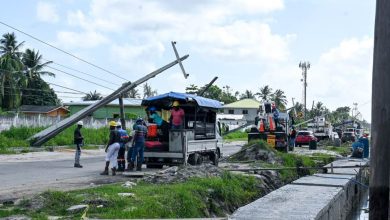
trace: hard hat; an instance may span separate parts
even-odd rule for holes
[[[149,111],[156,111],[156,107],[153,106],[149,108]]]
[[[172,105],[174,107],[178,107],[179,106],[179,102],[178,101],[174,101]]]
[[[121,127],[121,122],[118,121],[116,124],[117,127]]]
[[[83,126],[83,121],[79,121],[78,120],[77,125],[79,125]]]
[[[142,123],[143,121],[143,119],[142,118],[138,118],[136,121],[136,123]]]
[[[109,124],[110,127],[116,127],[116,124],[118,124],[114,121],[110,121]]]

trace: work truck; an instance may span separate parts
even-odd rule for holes
[[[200,164],[204,161],[212,162],[214,165],[218,165],[218,161],[221,156],[222,139],[220,131],[220,124],[217,120],[217,112],[222,107],[219,101],[214,100],[195,95],[175,92],[168,93],[148,98],[142,101],[142,106],[144,106],[146,111],[153,107],[162,117],[166,126],[162,125],[159,127],[150,120],[147,122],[148,134],[145,143],[144,162],[148,168],[161,168],[165,165],[174,165],[189,164],[193,165]],[[182,129],[172,129],[169,123],[170,110],[174,101],[178,101],[180,108],[184,110],[185,115]]]

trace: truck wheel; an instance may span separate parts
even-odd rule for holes
[[[192,153],[194,154],[190,154],[188,158],[188,163],[191,165],[195,165],[197,164],[199,159],[199,155],[196,153]]]
[[[195,155],[196,159],[196,163],[197,165],[201,165],[203,162],[203,157],[200,155],[196,153],[195,152],[196,157]]]
[[[213,152],[209,154],[209,158],[213,165],[218,166],[219,161],[219,157],[217,152]]]

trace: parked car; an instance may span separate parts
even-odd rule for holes
[[[312,131],[299,131],[295,140],[295,145],[301,147],[303,145],[307,145],[312,141],[317,141],[317,139]]]
[[[342,140],[342,143],[344,143],[348,141],[355,142],[356,138],[356,137],[354,132],[343,132],[341,140]]]

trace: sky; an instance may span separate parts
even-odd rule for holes
[[[331,111],[341,106],[352,106],[355,102],[364,119],[371,121],[371,86],[375,0],[369,0],[228,0],[103,0],[87,1],[65,0],[21,0],[17,1],[6,1],[0,9],[0,21],[6,23],[55,46],[71,53],[120,76],[121,78],[100,70],[0,24],[0,33],[15,32],[19,41],[25,41],[24,48],[34,48],[42,54],[43,58],[92,75],[92,77],[53,64],[54,67],[113,89],[127,80],[133,81],[175,60],[175,56],[170,41],[177,41],[176,46],[180,55],[190,54],[189,58],[183,62],[186,71],[191,75],[186,80],[177,65],[148,81],[153,89],[157,90],[159,94],[171,91],[184,92],[186,87],[193,84],[202,86],[212,80],[215,75],[219,77],[215,84],[221,87],[228,85],[232,92],[249,90],[256,92],[265,85],[285,91],[289,102],[288,106],[292,105],[292,98],[301,103],[303,98],[302,71],[298,65],[300,61],[309,61],[312,67],[308,70],[307,107],[311,108],[312,102],[323,102]],[[87,92],[95,90],[105,95],[111,94],[111,90],[50,69],[56,74],[55,78],[45,77],[46,81]],[[65,102],[81,100],[61,94],[60,98]],[[58,92],[66,90],[53,86]]]

